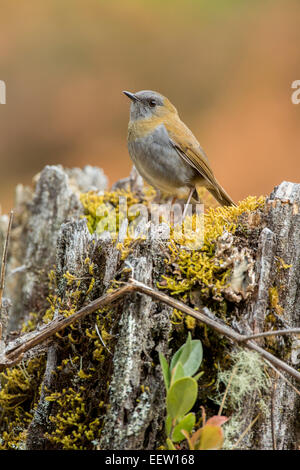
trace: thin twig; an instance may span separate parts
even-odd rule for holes
[[[235,365],[230,376],[228,383],[226,387],[226,389],[223,395],[222,401],[218,412],[218,415],[221,416],[224,406],[227,395],[233,378],[236,373],[237,369],[237,365]]]
[[[96,323],[95,324],[95,329],[101,342],[101,343],[105,349],[109,352],[110,355],[112,355],[112,353],[106,345],[103,339]]]
[[[7,231],[3,252],[2,259],[0,275],[0,314],[1,316],[2,303],[3,293],[5,285],[5,274],[7,262],[9,239],[12,225],[13,215],[13,211],[11,211],[10,214]]]
[[[260,412],[251,422],[243,432],[238,439],[232,448],[232,449],[236,449],[236,448],[242,440],[244,437],[249,431],[253,426],[258,419],[260,415]]]
[[[250,340],[244,341],[244,336],[227,326],[219,323],[215,320],[209,317],[204,313],[204,309],[196,311],[189,307],[185,304],[151,288],[140,282],[131,279],[130,284],[135,286],[136,291],[146,294],[171,306],[199,320],[208,326],[212,328],[221,334],[242,345],[260,354],[263,358],[268,360],[275,366],[283,370],[295,378],[300,382],[300,373],[283,361],[279,359]],[[211,315],[213,315],[211,311]]]
[[[15,364],[24,354],[27,351],[54,335],[58,332],[89,314],[94,312],[100,308],[113,302],[122,297],[129,292],[134,290],[130,284],[128,284],[113,292],[106,294],[102,296],[68,317],[59,318],[55,320],[43,327],[37,333],[33,335],[29,333],[20,338],[8,345],[5,352],[5,355],[0,358],[0,370]]]
[[[294,391],[294,392],[300,396],[300,392],[279,370],[275,367],[274,366],[271,362],[265,359],[265,361],[268,365],[270,367],[288,384]]]
[[[275,423],[274,419],[275,409],[274,411],[275,405],[275,396],[277,385],[278,379],[278,375],[276,372],[276,376],[273,384],[271,398],[271,428],[272,440],[273,450],[276,450],[276,442]]]
[[[255,334],[245,336],[242,341],[247,341],[253,339],[270,336],[283,335],[296,334],[300,334],[300,328],[290,328],[292,329],[274,330],[272,332],[272,330]]]
[[[0,358],[0,369],[8,367],[7,362],[16,361],[21,355],[38,344],[44,341],[66,327],[98,309],[115,301],[121,298],[128,293],[137,292],[147,295],[187,314],[195,318],[233,341],[259,353],[263,358],[269,360],[274,366],[279,368],[300,381],[300,373],[283,361],[279,359],[250,340],[244,341],[244,335],[240,334],[231,328],[206,315],[204,309],[196,311],[185,304],[136,280],[130,279],[128,283],[113,292],[106,294],[92,302],[67,318],[60,318],[48,324],[35,334],[25,337],[24,336],[14,341],[12,345],[8,345],[4,357]]]

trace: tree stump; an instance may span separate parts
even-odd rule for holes
[[[148,237],[131,240],[126,247],[120,235],[128,226],[120,226],[116,241],[112,239],[107,229],[93,231],[90,226],[98,218],[96,205],[87,215],[80,194],[92,191],[91,201],[103,200],[108,211],[115,210],[113,193],[104,193],[108,184],[102,170],[89,167],[67,170],[59,166],[48,166],[37,176],[35,189],[18,187],[14,219],[10,240],[5,293],[2,309],[2,352],[26,337],[31,338],[48,323],[68,316],[126,282],[129,271],[135,279],[154,289],[162,288],[174,297],[197,309],[209,307],[211,315],[215,306],[220,306],[219,318],[239,333],[249,335],[272,329],[285,329],[299,327],[300,299],[300,184],[284,182],[274,189],[266,201],[254,210],[246,210],[239,215],[236,231],[221,231],[213,243],[213,265],[217,272],[227,273],[227,282],[218,289],[213,283],[205,285],[199,276],[190,289],[171,292],[167,280],[174,273],[177,283],[186,282],[183,269],[172,257],[167,237],[168,225],[148,223]],[[189,327],[182,318],[180,326],[174,326],[173,307],[136,291],[105,308],[99,309],[24,353],[21,364],[13,366],[2,373],[0,396],[0,446],[5,448],[48,449],[154,449],[164,444],[165,391],[158,356],[161,351],[167,356],[184,342],[188,327],[204,343],[204,377],[211,373],[215,384],[217,371],[213,367],[218,335],[209,333],[199,324]],[[274,370],[265,365],[269,387],[248,397],[240,404],[238,426],[231,436],[234,443],[251,422],[256,421],[238,444],[239,449],[296,449],[299,420],[299,396],[293,387],[299,388],[299,384],[284,372]],[[295,368],[299,368],[299,339],[293,334],[255,340],[259,344]],[[130,177],[115,184],[112,191],[123,196],[128,193],[134,202],[144,203],[148,196],[141,179],[134,169]],[[216,414],[217,408],[211,397],[217,390],[208,380],[199,381],[199,407],[204,399],[207,414]],[[218,358],[241,347],[221,337]],[[1,235],[5,237],[7,220],[3,215],[0,221]],[[257,411],[257,399],[264,401],[264,411]],[[229,402],[224,414],[235,415]],[[23,369],[23,379],[16,375]]]

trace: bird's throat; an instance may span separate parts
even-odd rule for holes
[[[150,118],[140,119],[136,120],[132,120],[129,122],[128,129],[128,141],[138,140],[136,139],[142,138],[153,132],[157,127],[163,123],[163,119],[160,117],[152,117]]]

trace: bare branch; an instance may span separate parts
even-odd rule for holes
[[[33,336],[20,338],[7,347],[4,355],[0,360],[0,370],[4,368],[8,367],[7,362],[15,360],[28,350],[52,336],[59,331],[63,329],[89,314],[94,312],[98,309],[115,301],[127,294],[135,291],[149,296],[181,311],[195,318],[233,341],[259,353],[265,359],[269,361],[276,367],[286,372],[300,382],[300,373],[283,361],[277,358],[244,336],[227,326],[222,324],[206,315],[204,310],[195,310],[183,303],[138,281],[130,279],[128,283],[113,292],[106,294],[87,305],[71,316],[57,319],[44,327]]]
[[[268,366],[271,368],[289,385],[294,391],[294,392],[300,396],[300,391],[284,376],[272,363],[267,360],[264,361],[268,364]]]
[[[300,334],[300,328],[290,328],[292,329],[274,330],[273,331],[271,330],[266,332],[256,333],[258,334],[249,335],[245,336],[242,341],[246,341],[263,337],[281,335]]]
[[[13,211],[11,211],[10,214],[9,220],[6,237],[4,245],[0,275],[0,313],[1,315],[2,303],[3,293],[5,285],[5,274],[7,261],[8,249],[9,239],[12,225],[13,215]]]
[[[288,373],[299,381],[300,381],[300,373],[283,361],[282,361],[260,347],[255,343],[249,340],[248,338],[244,341],[245,336],[240,334],[231,328],[218,322],[213,319],[208,317],[203,310],[196,311],[189,307],[185,304],[151,288],[135,280],[130,280],[131,284],[135,286],[136,291],[149,295],[157,300],[159,300],[199,320],[219,333],[244,346],[259,353],[264,358],[270,361],[275,366],[283,370]]]
[[[237,371],[237,365],[235,365],[230,376],[229,380],[224,393],[223,396],[221,404],[218,412],[218,416],[221,416],[223,411],[224,406],[229,389],[232,381]]]
[[[39,330],[35,335],[29,334],[17,339],[10,344],[6,349],[4,357],[0,358],[0,370],[8,367],[7,362],[17,359],[22,354],[54,335],[58,332],[89,314],[94,312],[98,309],[115,301],[129,292],[133,290],[132,285],[128,284],[113,292],[106,294],[92,302],[70,316],[56,319]]]

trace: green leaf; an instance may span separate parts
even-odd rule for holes
[[[183,434],[182,434],[181,430],[187,431],[189,433],[191,432],[195,424],[195,414],[193,413],[189,413],[188,415],[184,416],[174,428],[174,430],[172,436],[172,440],[175,442],[179,442],[184,439],[187,437]]]
[[[180,356],[182,352],[184,345],[179,349],[178,349],[171,359],[170,368],[171,373],[172,371],[176,365],[180,358]]]
[[[191,349],[191,337],[190,333],[188,333],[188,337],[186,343],[185,343],[176,351],[171,360],[170,368],[171,372],[181,357],[181,356],[184,352],[184,356],[183,358],[185,361],[186,356],[188,356]],[[183,363],[182,359],[181,362]]]
[[[200,340],[191,340],[191,336],[189,332],[189,334],[186,343],[175,353],[171,360],[170,369],[171,373],[174,368],[179,361],[179,359],[182,364],[184,369],[184,376],[191,376],[195,374],[199,368],[201,364],[203,356],[203,352],[202,345]]]
[[[171,385],[176,381],[184,377],[185,375],[183,366],[181,362],[179,361],[176,365],[172,372],[171,379]]]
[[[184,365],[186,361],[187,361],[191,353],[192,349],[192,339],[191,334],[189,331],[188,336],[186,342],[183,346],[183,348],[180,356],[180,360]]]
[[[197,396],[197,392],[198,388],[197,383],[193,378],[189,377],[185,377],[178,380],[172,384],[168,391],[167,396],[167,412],[174,420],[174,418],[178,419],[182,417],[191,410],[196,400]]]
[[[190,353],[187,359],[183,364],[185,375],[190,376],[194,375],[196,373],[200,366],[202,361],[203,355],[202,345],[200,340],[193,340],[191,344],[192,344]]]
[[[165,427],[166,435],[169,436],[171,432],[172,426],[172,420],[171,416],[167,415],[165,423]]]
[[[169,366],[167,361],[163,354],[159,352],[159,358],[163,376],[165,387],[167,392],[170,384],[170,377]]]

